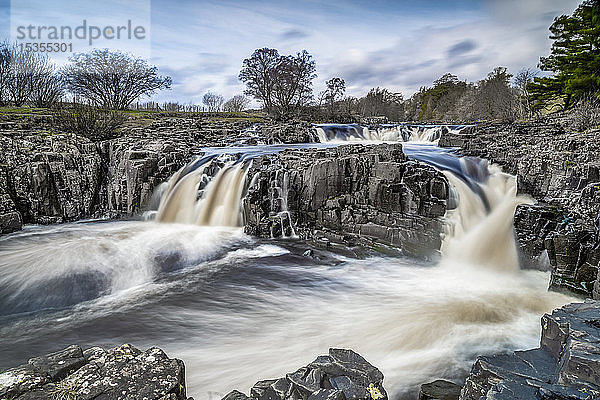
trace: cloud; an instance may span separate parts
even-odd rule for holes
[[[309,33],[299,29],[293,28],[295,29],[291,29],[287,30],[280,35],[281,40],[287,41],[296,40],[307,38],[307,37],[311,35]]]
[[[449,58],[453,58],[464,54],[469,52],[473,50],[477,47],[477,43],[474,40],[468,39],[457,43],[453,46],[449,47],[446,53]]]

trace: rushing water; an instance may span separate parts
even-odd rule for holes
[[[449,212],[442,259],[436,263],[373,253],[361,260],[314,249],[314,258],[303,255],[309,246],[298,239],[260,240],[244,235],[240,225],[239,201],[247,184],[245,163],[226,157],[215,164],[218,155],[207,151],[206,157],[181,170],[158,190],[159,204],[155,221],[90,222],[46,227],[32,226],[21,232],[0,237],[0,370],[26,361],[29,357],[53,351],[70,344],[112,346],[128,342],[142,348],[158,346],[186,362],[189,393],[197,399],[217,398],[233,389],[247,390],[259,379],[279,377],[308,363],[331,347],[353,348],[382,370],[391,398],[413,398],[418,385],[434,378],[463,379],[476,355],[533,347],[538,343],[540,315],[571,300],[567,296],[547,292],[547,273],[518,270],[511,220],[516,205],[527,200],[516,196],[516,179],[479,160],[457,158],[446,151],[432,147],[406,146],[407,155],[433,164],[448,176],[457,205]],[[244,154],[281,151],[273,147],[252,148]]]

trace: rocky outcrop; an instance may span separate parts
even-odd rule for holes
[[[600,152],[599,130],[580,133],[566,131],[559,123],[545,122],[530,122],[501,125],[480,125],[468,131],[444,134],[440,141],[441,146],[461,147],[461,153],[482,157],[501,165],[506,172],[518,175],[519,191],[532,196],[540,202],[536,207],[520,206],[515,219],[515,226],[525,264],[531,267],[543,269],[549,266],[552,270],[551,289],[562,290],[588,297],[600,298],[599,284],[600,210]]]
[[[251,184],[243,204],[246,224],[245,229],[247,233],[264,237],[290,236],[294,232],[302,238],[316,238],[353,245],[364,239],[399,247],[407,253],[415,255],[428,255],[440,248],[441,216],[445,214],[448,187],[444,176],[425,164],[409,160],[403,153],[401,144],[371,146],[354,145],[320,150],[314,149],[288,150],[275,155],[263,156],[255,159],[248,173]]]
[[[0,234],[19,230],[24,223],[45,224],[72,221],[87,218],[113,217],[138,213],[148,205],[153,189],[200,152],[201,146],[220,146],[247,141],[255,136],[245,131],[254,123],[250,121],[206,121],[198,118],[156,117],[149,119],[127,121],[120,137],[95,143],[81,136],[56,132],[51,123],[51,116],[24,115],[10,116],[2,115],[0,121]]]
[[[170,359],[161,349],[153,348],[143,351],[126,344],[113,349],[107,350],[96,347],[83,351],[79,346],[74,345],[56,353],[30,359],[27,364],[0,373],[0,399],[37,400],[75,399],[79,400],[112,399],[186,400],[185,371],[183,361],[176,359]]]
[[[279,143],[304,143],[319,142],[314,128],[309,122],[300,121],[302,122],[287,122],[260,126],[260,130],[262,135],[268,144]]]
[[[351,350],[343,349],[330,349],[328,355],[317,357],[313,362],[286,376],[278,379],[259,381],[250,389],[250,397],[238,391],[233,391],[226,395],[222,400],[347,400],[387,400],[387,394],[383,386],[383,374],[358,354]]]
[[[460,397],[461,400],[478,400],[482,399],[507,400],[521,399],[588,400],[600,398],[600,306],[600,302],[587,299],[585,303],[573,303],[553,311],[551,315],[544,315],[541,320],[542,328],[540,347],[536,349],[499,355],[479,357],[467,378]]]

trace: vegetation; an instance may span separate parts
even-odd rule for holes
[[[136,99],[143,95],[151,95],[158,90],[170,88],[172,78],[158,75],[157,66],[149,66],[145,60],[117,51],[112,52],[107,49],[103,49],[74,55],[71,59],[71,63],[66,66],[63,71],[66,86],[75,96],[80,96],[93,105],[107,109],[125,110]]]
[[[316,77],[315,71],[316,67],[311,55],[305,49],[295,56],[289,55],[280,55],[277,49],[263,48],[255,50],[251,56],[243,61],[243,66],[238,78],[245,83],[247,87],[245,94],[253,97],[262,102],[266,111],[276,119],[288,119],[299,115],[312,98],[312,82]]]
[[[600,87],[600,0],[585,0],[575,11],[572,16],[564,15],[556,18],[550,28],[550,37],[553,41],[550,56],[541,58],[539,67],[544,71],[551,72],[551,76],[536,78],[529,86],[535,109],[539,109],[551,104],[557,104],[564,109],[570,109],[582,99],[591,95],[598,98]]]

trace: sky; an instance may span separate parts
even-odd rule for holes
[[[188,0],[0,0],[0,35],[24,43],[45,41],[73,44],[74,49],[51,54],[57,64],[65,64],[72,53],[98,48],[120,49],[147,59],[173,80],[172,89],[155,95],[152,100],[200,104],[204,93],[211,91],[230,97],[243,92],[245,86],[237,79],[243,59],[249,57],[255,49],[263,47],[277,48],[281,54],[294,54],[304,49],[313,55],[317,68],[315,92],[322,90],[327,79],[338,76],[346,81],[347,95],[362,96],[372,87],[384,87],[408,97],[449,71],[463,80],[478,81],[496,66],[505,66],[514,74],[524,67],[536,68],[540,57],[548,54],[551,43],[548,29],[555,16],[572,13],[581,0],[397,0],[330,0],[326,1],[306,0],[226,0],[222,1]],[[48,39],[49,29],[44,30],[38,40],[36,29],[42,26],[71,27],[74,31],[86,21],[85,39]],[[90,41],[90,37],[105,29],[111,39],[103,37]],[[123,28],[119,40],[114,37],[118,26]],[[33,36],[26,30],[34,25]],[[137,26],[139,36],[131,35]],[[99,29],[92,32],[90,26]]]

